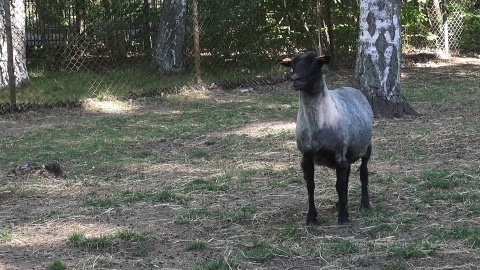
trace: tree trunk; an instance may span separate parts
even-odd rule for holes
[[[406,100],[401,93],[400,75],[401,61],[401,39],[400,34],[401,30],[400,17],[400,0],[361,0],[360,5],[360,23],[359,40],[355,72],[354,85],[364,93],[372,106],[375,116],[380,117],[401,117],[405,115],[416,115],[416,113]]]
[[[29,83],[29,78],[26,65],[26,55],[25,32],[25,6],[23,0],[12,0],[12,4],[10,5],[12,34],[13,61],[15,80],[15,84],[18,88]],[[4,5],[4,3],[8,1],[0,0],[0,87],[8,86],[9,82],[8,68],[7,61],[8,57],[7,48],[6,20]]]
[[[194,38],[194,49],[195,71],[195,77],[198,84],[202,83],[201,72],[201,65],[200,38],[199,17],[198,4],[198,0],[193,0],[192,3],[193,20]]]
[[[337,67],[336,61],[335,44],[334,25],[333,19],[334,5],[335,5],[334,0],[327,0],[326,3],[326,22],[327,28],[328,50],[331,57],[331,59],[329,65],[329,66],[335,68]]]
[[[186,0],[165,0],[164,3],[161,21],[160,21],[155,52],[153,59],[154,61],[153,65],[161,71],[172,71],[176,72],[185,70],[184,48],[186,28]]]

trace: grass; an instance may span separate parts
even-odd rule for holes
[[[177,92],[181,85],[194,85],[194,71],[190,70],[180,73],[159,74],[156,70],[144,64],[116,63],[115,67],[100,71],[84,69],[76,70],[66,70],[56,71],[41,67],[29,68],[30,82],[28,86],[17,90],[17,103],[44,103],[49,104],[58,102],[73,101],[89,98],[110,99],[122,99],[132,93],[149,96]],[[242,67],[223,69],[221,73],[217,70],[203,71],[203,80],[206,84],[225,81],[252,80],[252,74],[238,71]],[[255,68],[257,75],[262,74],[280,73],[271,67],[272,63],[268,63],[261,68],[258,64]],[[8,91],[0,91],[0,104],[8,103],[10,99]]]
[[[201,241],[193,241],[191,242],[190,242],[186,245],[185,250],[190,251],[206,250],[209,247],[207,242]]]
[[[429,242],[424,241],[420,241],[415,243],[406,243],[398,244],[394,245],[389,248],[389,253],[393,256],[400,257],[404,259],[408,259],[419,258],[429,256],[435,254],[437,248]]]
[[[425,187],[431,189],[431,188],[448,189],[453,188],[459,186],[462,175],[456,173],[452,173],[444,170],[433,169],[422,172],[420,179],[424,181]]]
[[[88,206],[99,207],[108,207],[117,206],[123,204],[132,204],[145,201],[146,202],[154,203],[173,202],[177,202],[184,203],[186,200],[185,196],[178,194],[168,190],[164,190],[160,192],[139,191],[127,190],[119,191],[112,195],[101,195],[94,191],[88,195],[85,200],[84,204]]]
[[[11,232],[10,232],[6,230],[1,229],[0,232],[0,242],[6,242],[11,240],[12,238],[12,236]]]
[[[111,248],[115,246],[128,246],[134,249],[139,253],[146,252],[149,247],[149,241],[152,239],[149,236],[135,232],[133,229],[127,228],[129,229],[119,230],[113,233],[105,234],[98,236],[94,236],[88,237],[83,233],[74,233],[69,236],[69,241],[76,246],[80,247],[84,247],[97,249],[106,249]]]
[[[198,262],[194,264],[195,268],[201,270],[226,270],[230,269],[235,266],[235,263],[231,260],[226,259],[222,257],[221,258],[213,259],[208,259],[201,262]]]
[[[395,269],[457,267],[478,267],[480,238],[478,216],[480,209],[480,170],[477,162],[479,95],[470,95],[478,86],[478,79],[456,76],[462,69],[449,70],[441,68],[431,71],[422,69],[409,73],[404,85],[404,93],[422,116],[402,119],[375,119],[374,150],[370,167],[371,209],[361,209],[358,165],[352,168],[348,206],[351,222],[345,226],[337,226],[335,176],[331,169],[316,168],[316,201],[319,225],[306,227],[307,195],[299,165],[300,157],[295,144],[294,123],[299,95],[284,85],[259,87],[247,94],[231,91],[193,91],[129,102],[118,101],[119,112],[85,108],[71,110],[59,109],[1,116],[2,134],[0,138],[0,214],[0,249],[7,255],[0,263],[0,268],[44,268],[141,269],[172,268],[192,269],[307,269],[318,268],[341,269]],[[59,160],[68,177],[60,179],[33,174],[9,176],[8,171],[27,160],[45,162],[52,159]],[[160,86],[162,82],[146,80],[143,85],[132,87],[143,91]],[[454,82],[437,80],[437,74],[446,73],[462,79]],[[36,254],[25,254],[18,246],[26,242]],[[59,78],[58,82],[64,89],[68,78]],[[107,96],[108,89],[97,96]],[[72,91],[79,87],[72,83]],[[21,255],[26,265],[18,260]]]
[[[55,259],[50,265],[48,268],[48,270],[61,270],[68,269],[67,264],[62,261],[58,259]]]
[[[460,226],[456,225],[449,229],[436,229],[432,231],[432,236],[441,239],[452,239],[467,240],[469,244],[476,248],[480,246],[480,228],[473,228],[464,226]]]
[[[185,191],[187,192],[196,191],[225,191],[229,189],[229,184],[228,186],[229,180],[233,177],[230,175],[222,175],[224,176],[219,176],[208,179],[199,178],[194,180],[186,185],[185,187]]]
[[[328,250],[329,250],[335,254],[342,254],[357,253],[361,250],[360,249],[359,245],[353,241],[349,239],[335,239],[328,241],[326,245]]]

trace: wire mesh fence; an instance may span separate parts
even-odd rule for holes
[[[438,55],[445,57],[449,57],[450,55],[458,52],[460,45],[464,24],[465,9],[468,9],[473,6],[473,2],[462,0],[454,0],[447,2],[435,1],[431,4],[426,6],[427,14],[429,15],[431,28],[431,32],[427,40],[429,41],[429,47],[435,49]]]
[[[201,81],[203,86],[229,88],[278,83],[285,80],[282,69],[276,63],[284,55],[305,50],[321,50],[327,53],[335,53],[338,63],[353,63],[356,51],[358,2],[354,0],[344,0],[337,2],[318,0],[293,1],[201,0],[106,0],[99,1],[81,0],[0,0],[1,17],[0,26],[0,112],[26,109],[33,106],[75,106],[82,100],[89,98],[134,98],[140,96],[148,96],[177,91],[183,87],[196,86]],[[457,0],[450,2],[447,19],[449,36],[445,38],[445,30],[438,25],[444,25],[441,19],[431,20],[429,14],[436,11],[434,2],[416,3],[404,6],[404,42],[422,47],[447,47],[442,41],[449,41],[447,48],[458,49],[464,23],[464,8],[475,1]],[[11,18],[12,48],[13,60],[9,60],[4,44],[7,39],[7,17]],[[9,90],[11,85],[7,70],[7,61],[13,61],[15,79],[14,90]],[[8,1],[12,3],[9,17],[4,6]]]

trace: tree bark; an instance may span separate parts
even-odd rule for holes
[[[194,38],[194,49],[195,71],[195,77],[198,84],[202,83],[201,68],[201,62],[200,41],[200,34],[199,21],[198,0],[193,0],[192,3],[193,20]]]
[[[29,83],[29,78],[26,65],[25,23],[25,6],[23,0],[12,0],[12,4],[10,6],[11,18],[11,22],[13,61],[15,80],[15,86],[21,87]],[[0,2],[0,87],[6,86],[10,83],[8,72],[8,62],[7,41],[5,7],[5,2],[11,2],[2,0]]]
[[[401,93],[400,73],[402,52],[401,51],[401,45],[400,0],[361,0],[360,5],[360,24],[359,39],[355,72],[354,85],[364,93],[369,101],[376,117],[401,117],[407,115],[415,115],[417,114],[409,104]]]
[[[334,0],[327,0],[326,3],[326,16],[327,34],[329,53],[331,57],[330,61],[329,66],[335,68],[337,67],[336,60],[336,55],[335,51],[336,49],[334,30],[334,24],[333,20],[334,4],[335,6]]]
[[[161,71],[174,72],[182,71],[185,69],[184,48],[186,28],[186,8],[187,4],[186,0],[165,0],[164,3],[161,21],[160,21],[156,47],[153,59],[154,60],[153,65]]]

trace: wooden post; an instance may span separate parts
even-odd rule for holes
[[[11,11],[10,8],[10,0],[4,0],[5,22],[6,33],[7,53],[8,56],[7,61],[8,82],[10,93],[10,106],[16,106],[16,84],[14,70],[13,48],[12,37]]]
[[[201,65],[200,60],[201,62],[200,47],[200,43],[199,22],[198,1],[199,0],[193,0],[192,3],[193,18],[194,38],[194,51],[195,73],[195,77],[198,84],[202,83],[201,74]]]

